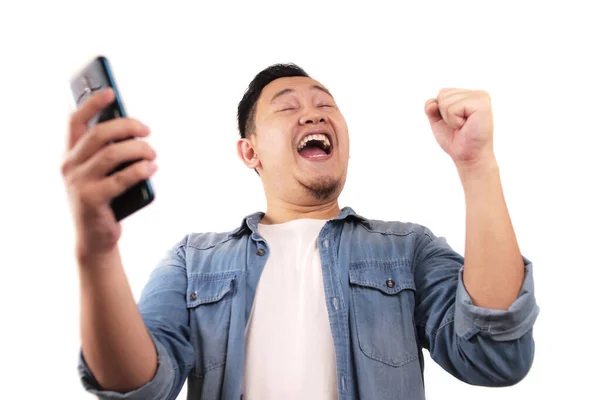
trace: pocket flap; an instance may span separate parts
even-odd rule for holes
[[[188,277],[188,282],[186,295],[187,307],[190,308],[203,304],[216,302],[222,299],[226,294],[232,290],[234,282],[237,277],[237,274],[232,272],[223,272],[225,273],[205,274],[194,274]]]
[[[414,278],[410,268],[406,263],[400,261],[396,262],[378,262],[374,263],[366,262],[354,263],[349,271],[350,284],[377,289],[386,294],[393,295],[405,289],[410,289],[415,290]]]

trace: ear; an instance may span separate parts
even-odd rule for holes
[[[238,156],[247,167],[251,169],[257,169],[260,164],[258,157],[258,155],[254,149],[254,145],[253,140],[254,135],[250,138],[243,138],[238,140],[237,145]]]

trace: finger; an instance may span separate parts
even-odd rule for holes
[[[134,185],[144,180],[148,179],[154,174],[157,169],[157,165],[150,161],[144,160],[135,163],[120,171],[104,179],[98,183],[97,191],[99,196],[106,201],[109,201],[120,195]]]
[[[81,166],[80,173],[80,179],[100,179],[106,176],[120,165],[127,162],[131,162],[139,160],[155,161],[156,157],[156,152],[152,149],[148,143],[142,140],[126,140],[121,142],[110,144],[95,154]]]
[[[429,99],[425,104],[425,113],[429,119],[429,123],[432,125],[438,122],[443,119],[441,114],[440,113],[439,107],[438,103],[436,99]]]
[[[458,93],[464,93],[469,92],[469,90],[458,88],[442,88],[438,93],[438,94],[437,98],[441,98],[449,96]]]
[[[455,115],[450,112],[450,107],[466,99],[470,96],[470,92],[458,91],[451,94],[448,94],[437,99],[440,106],[440,112],[444,120],[447,124],[453,128],[460,128],[464,122],[463,119]]]
[[[93,94],[71,115],[68,141],[67,148],[69,150],[76,144],[79,139],[88,129],[88,124],[91,119],[110,104],[115,99],[114,92],[111,88],[106,88]]]
[[[482,97],[482,95],[475,95],[475,94],[466,97],[451,104],[448,108],[449,117],[451,121],[449,125],[453,124],[455,128],[460,129],[471,115],[478,111],[489,109],[486,102],[489,98]]]
[[[468,117],[465,101],[458,101],[451,104],[447,109],[447,117],[446,121],[448,125],[452,128],[457,129],[461,129],[466,121]]]
[[[466,95],[469,91],[464,89],[458,88],[442,88],[438,93],[437,98],[440,108],[440,112],[442,117],[446,117],[446,110],[451,102],[450,99],[458,95]]]
[[[123,140],[136,137],[145,137],[149,135],[150,131],[148,127],[139,121],[129,118],[117,118],[94,126],[74,147],[71,153],[70,161],[72,165],[78,165],[83,163],[111,142]]]

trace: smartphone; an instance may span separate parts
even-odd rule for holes
[[[117,87],[114,74],[108,59],[101,55],[96,57],[71,79],[70,86],[75,107],[79,107],[87,98],[95,92],[108,87],[112,88],[115,94],[114,102],[101,111],[89,122],[90,126],[117,118],[127,117],[122,98]],[[154,200],[154,191],[151,182],[147,179],[136,184],[111,201],[111,207],[117,221],[119,221],[148,205]],[[108,176],[122,170],[140,160],[134,160],[121,164],[107,175]],[[132,136],[122,140],[133,140]]]

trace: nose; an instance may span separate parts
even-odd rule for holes
[[[328,118],[317,110],[312,110],[307,112],[300,118],[299,123],[300,125],[326,123]]]

